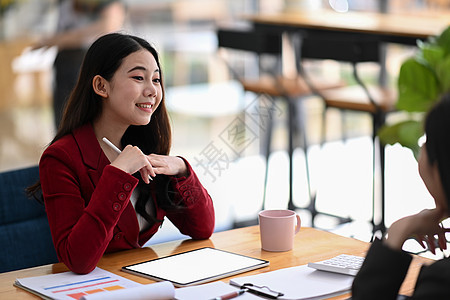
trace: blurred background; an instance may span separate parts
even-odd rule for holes
[[[256,58],[250,54],[230,55],[226,63],[218,51],[216,32],[221,24],[245,24],[243,16],[250,13],[280,11],[294,9],[313,10],[320,9],[346,11],[380,11],[410,14],[440,14],[450,12],[450,1],[402,0],[358,0],[338,1],[304,0],[123,0],[124,13],[121,31],[141,36],[155,46],[160,53],[166,90],[166,98],[173,125],[173,142],[172,155],[181,155],[189,160],[214,200],[216,212],[216,231],[254,224],[263,199],[265,163],[261,148],[263,132],[253,124],[246,113],[258,96],[244,91],[227,66],[229,62],[248,73],[257,72]],[[53,137],[55,130],[53,102],[53,88],[56,82],[53,67],[59,48],[55,46],[38,48],[61,31],[61,22],[69,24],[79,20],[64,20],[61,15],[61,6],[64,1],[50,0],[0,0],[0,172],[38,164],[41,154]],[[318,217],[316,223],[318,227],[367,241],[371,238],[370,220],[372,205],[371,121],[369,117],[348,114],[346,142],[341,139],[339,114],[330,112],[328,126],[337,130],[329,132],[327,141],[323,146],[319,145],[322,103],[314,97],[304,99],[304,115],[310,147],[308,148],[311,183],[316,195],[319,210],[352,218],[353,222],[340,226],[335,219],[324,216]],[[416,162],[411,152],[399,146],[391,146],[386,149],[386,225],[399,218],[434,205],[418,175]],[[266,201],[267,208],[286,208],[288,196],[288,177],[287,136],[285,122],[286,108],[279,104],[279,117],[275,123],[273,151],[270,157]],[[301,207],[308,204],[303,148],[297,148],[294,154],[294,203]],[[414,53],[415,48],[390,44],[389,55],[386,62],[389,84],[395,85],[400,63]],[[244,120],[249,128],[245,145],[238,152],[227,144],[229,130],[237,120]],[[330,77],[347,71],[346,67],[332,62],[322,62],[321,66]],[[167,221],[163,229],[151,242],[163,241],[178,235]],[[304,227],[310,225],[310,214],[300,210]],[[214,167],[206,168],[202,161],[215,156]],[[78,1],[88,7],[103,1]],[[90,40],[86,38],[83,43],[88,44]]]

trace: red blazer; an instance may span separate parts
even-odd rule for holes
[[[93,270],[104,253],[140,247],[156,233],[160,224],[156,224],[140,234],[136,213],[130,201],[131,194],[138,182],[136,178],[125,172],[112,166],[100,147],[90,123],[82,127],[52,144],[44,152],[39,163],[41,184],[49,223],[55,247],[59,260],[65,263],[71,271],[78,273],[88,273]],[[188,162],[189,176],[178,178],[172,177],[171,182],[174,189],[181,197],[186,209],[177,213],[164,211],[155,204],[158,219],[162,220],[166,215],[182,233],[196,239],[205,239],[210,237],[214,228],[215,218],[212,200],[192,169]],[[154,193],[152,199],[157,199]]]

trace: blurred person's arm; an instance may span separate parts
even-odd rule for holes
[[[61,32],[47,38],[43,38],[34,48],[57,46],[59,49],[78,48],[86,44],[88,44],[93,40],[102,35],[122,29],[125,19],[126,14],[124,5],[119,1],[115,1],[103,8],[100,13],[100,17],[95,21],[85,26],[63,32]]]

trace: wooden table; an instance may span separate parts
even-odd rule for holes
[[[326,259],[343,253],[364,256],[369,246],[366,242],[307,227],[301,229],[295,238],[294,250],[286,252],[269,252],[261,250],[258,226],[249,227],[214,233],[210,239],[198,241],[190,240],[176,241],[153,245],[149,247],[124,251],[105,255],[99,262],[98,267],[140,283],[147,284],[154,281],[141,277],[126,273],[120,270],[122,266],[203,247],[213,247],[271,261],[270,266],[245,273],[248,275],[271,271],[283,268],[306,264],[310,262]],[[37,297],[19,288],[13,286],[15,279],[33,276],[37,276],[68,271],[63,263],[52,264],[48,265],[4,273],[0,274],[0,299],[36,299]],[[420,266],[432,261],[421,257],[414,257],[406,279],[401,289],[401,294],[411,294],[413,290]],[[345,299],[349,297],[348,293],[331,299]],[[221,280],[227,282],[232,277]],[[240,274],[233,277],[244,276]]]
[[[390,14],[370,12],[355,12],[339,13],[327,10],[322,11],[296,12],[286,12],[270,14],[258,14],[245,16],[245,19],[251,22],[256,26],[272,30],[306,30],[312,32],[326,32],[334,34],[347,33],[378,37],[380,41],[415,45],[417,39],[425,39],[430,36],[437,35],[450,24],[450,16],[446,14],[432,16],[399,14]]]

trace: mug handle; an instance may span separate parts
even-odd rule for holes
[[[300,230],[301,226],[301,220],[298,214],[296,214],[296,225],[294,233],[295,236]]]

